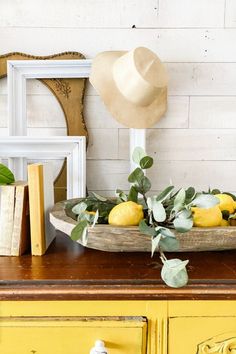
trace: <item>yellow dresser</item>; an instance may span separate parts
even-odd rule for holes
[[[172,289],[165,286],[160,279],[160,263],[158,257],[151,259],[149,254],[114,254],[85,249],[69,240],[65,236],[59,235],[45,256],[41,257],[32,257],[28,255],[21,257],[0,257],[0,272],[1,276],[0,287],[0,354],[7,354],[135,354],[227,354],[236,353],[236,281],[235,277],[236,251],[201,254],[201,264],[197,254],[189,254],[190,264],[190,281],[187,287],[180,289]],[[208,261],[208,267],[202,267]]]

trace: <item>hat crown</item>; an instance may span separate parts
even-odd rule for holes
[[[129,52],[125,51],[106,51],[98,54],[93,60],[92,68],[89,80],[99,94],[105,105],[114,118],[120,123],[127,127],[144,129],[153,126],[165,114],[167,107],[167,74],[164,66],[156,55],[151,51],[146,48],[140,47]]]
[[[167,75],[165,69],[157,55],[147,48],[139,47],[119,57],[113,64],[113,78],[118,89],[123,96],[132,103],[141,106],[145,106],[149,105],[154,101],[156,97],[167,84]]]
[[[137,70],[144,79],[152,84],[153,86],[158,87],[163,87],[167,85],[167,75],[166,71],[157,55],[153,52],[147,48],[143,47],[138,47],[133,50],[134,63],[136,67]]]

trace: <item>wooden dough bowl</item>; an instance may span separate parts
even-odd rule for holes
[[[150,236],[139,233],[138,227],[115,227],[113,226],[101,224],[89,229],[88,241],[86,247],[103,251],[118,252],[151,252],[151,240]],[[187,233],[176,233],[176,237],[179,241],[180,246],[177,252],[200,251],[218,251],[223,250],[236,249],[236,226],[230,226],[228,227],[200,228],[194,227]],[[66,202],[58,202],[50,212],[50,220],[54,227],[69,236],[76,223],[76,221],[66,215],[64,208]],[[82,244],[81,240],[77,240],[78,243]]]

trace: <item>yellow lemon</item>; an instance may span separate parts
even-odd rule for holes
[[[108,219],[109,224],[117,226],[134,226],[138,225],[140,221],[144,218],[143,210],[142,206],[134,202],[130,201],[126,202],[123,202],[117,205],[110,211]]]
[[[193,213],[193,220],[194,226],[201,227],[209,227],[220,226],[222,221],[222,215],[221,211],[218,206],[215,206],[211,208],[203,208],[193,207],[191,208]]]
[[[226,194],[222,194],[224,193],[220,194],[217,194],[215,195],[220,201],[219,205],[218,205],[221,211],[225,210],[232,214],[236,208],[235,203],[235,202],[231,196]]]
[[[230,226],[229,221],[224,219],[222,219],[220,226],[225,226],[223,227],[227,226]]]

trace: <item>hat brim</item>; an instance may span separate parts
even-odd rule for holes
[[[133,104],[126,99],[118,89],[114,80],[112,71],[113,65],[116,60],[127,52],[123,51],[111,51],[98,54],[93,61],[91,74],[89,80],[99,94],[105,105],[115,119],[121,124],[130,128],[149,128],[159,121],[166,111],[167,107],[167,88],[163,88],[153,102],[149,105],[144,107]]]

